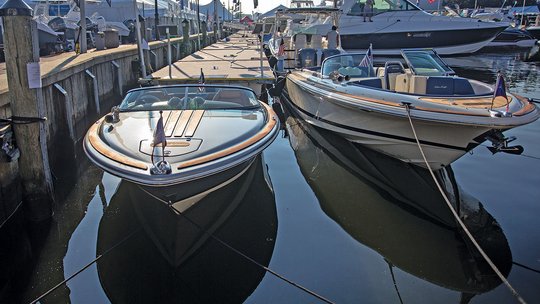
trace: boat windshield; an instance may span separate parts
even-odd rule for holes
[[[167,86],[153,87],[131,90],[126,96],[119,107],[120,111],[144,111],[167,110],[201,110],[224,109],[252,109],[260,106],[255,94],[252,90],[246,88],[221,86],[197,85],[187,85],[183,86]]]
[[[412,73],[416,75],[427,76],[443,76],[452,75],[456,73],[432,50],[402,50],[402,55],[406,61]]]
[[[344,76],[348,76],[352,78],[357,77],[376,77],[373,67],[365,64],[361,64],[366,54],[357,54],[347,53],[334,56],[328,58],[322,63],[321,70],[323,76],[329,76],[333,73],[338,73]]]
[[[406,0],[379,0],[377,1],[373,1],[372,15],[376,15],[390,11],[416,11],[420,10],[417,6]],[[365,12],[364,8],[366,1],[357,1],[351,8],[347,14],[351,16],[364,16]]]

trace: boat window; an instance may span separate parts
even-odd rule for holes
[[[374,0],[373,9],[373,15],[380,14],[389,11],[415,11],[420,9],[417,6],[406,0]],[[351,8],[347,15],[354,16],[364,16],[364,7],[367,0],[358,0]]]
[[[128,93],[120,105],[120,111],[138,111],[171,110],[201,110],[224,109],[250,109],[261,106],[252,90],[235,87],[207,86],[188,85],[184,86],[176,86],[158,87],[132,90]]]

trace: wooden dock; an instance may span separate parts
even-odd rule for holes
[[[159,84],[188,83],[198,83],[202,69],[207,84],[217,83],[246,86],[254,89],[257,94],[260,94],[262,85],[272,83],[275,78],[264,55],[260,53],[260,48],[256,35],[248,34],[246,38],[239,32],[228,37],[227,41],[219,41],[174,63],[169,67],[168,65],[153,73],[153,81]]]

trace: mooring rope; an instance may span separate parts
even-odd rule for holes
[[[101,254],[96,257],[96,258],[86,265],[61,282],[56,285],[40,296],[31,302],[31,304],[35,304],[36,303],[45,297],[58,288],[65,284],[69,281],[76,276],[81,273],[95,263],[100,259],[109,253],[114,249],[118,247],[142,229],[143,228],[139,227],[119,242]]]
[[[235,253],[244,258],[255,265],[285,282],[305,292],[326,303],[334,304],[334,302],[299,284],[294,282],[266,266],[263,265],[253,259],[227,243],[211,233],[210,233],[205,229],[183,213],[175,208],[170,201],[166,201],[162,199],[151,193],[145,189],[139,186],[140,189],[147,194],[157,200],[167,205],[171,210],[185,219],[192,224],[202,232],[209,237],[218,242]]]
[[[23,203],[23,201],[21,201],[16,207],[12,213],[0,224],[0,229],[4,227],[3,226],[7,224],[7,223],[11,218],[19,209]]]
[[[470,240],[488,264],[501,280],[508,288],[520,303],[525,304],[527,303],[520,295],[512,286],[489,257],[484,251],[467,228],[463,222],[460,218],[456,211],[452,206],[447,196],[444,192],[429,164],[422,148],[413,123],[410,113],[410,104],[406,103],[403,103],[406,109],[409,122],[414,136],[422,157],[425,163],[427,168],[443,198],[450,210],[454,217],[466,234]]]

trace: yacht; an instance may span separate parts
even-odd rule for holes
[[[408,0],[385,0],[375,1],[371,21],[364,17],[364,2],[352,0],[343,0],[340,7],[342,11],[338,30],[341,36],[342,48],[348,51],[355,50],[367,50],[372,43],[375,54],[394,55],[399,55],[402,48],[433,48],[438,54],[445,55],[473,53],[485,46],[490,42],[501,32],[510,25],[506,22],[484,22],[478,19],[454,17],[435,15],[426,12]]]

